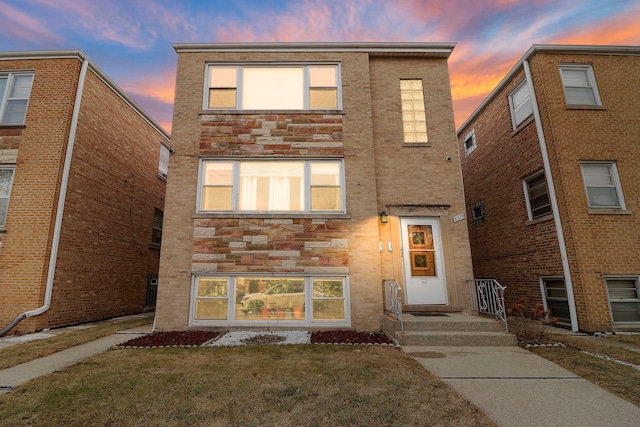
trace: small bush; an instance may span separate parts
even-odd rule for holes
[[[512,327],[519,343],[528,344],[539,344],[548,342],[548,325],[557,323],[557,318],[549,318],[550,310],[545,310],[543,304],[539,303],[533,308],[528,311],[525,307],[525,299],[522,299],[516,303],[513,303],[507,310],[507,314],[512,317]]]

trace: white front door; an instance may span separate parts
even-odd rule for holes
[[[406,297],[406,304],[427,304],[431,305],[448,304],[447,295],[440,228],[438,218],[401,218],[402,250]]]

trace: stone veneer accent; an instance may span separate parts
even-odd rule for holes
[[[201,156],[220,155],[288,155],[303,156],[326,155],[344,155],[342,115],[330,114],[237,114],[207,114],[201,116],[200,152]]]

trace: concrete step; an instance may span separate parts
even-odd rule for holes
[[[395,338],[401,346],[512,346],[516,345],[515,335],[504,332],[430,332],[398,332]]]
[[[437,331],[470,332],[474,331],[483,332],[496,332],[505,331],[505,324],[492,318],[475,316],[463,314],[450,314],[446,316],[416,316],[405,313],[403,316],[403,325],[405,331]],[[394,317],[386,315],[384,321],[384,326],[386,331],[402,331],[401,322]]]

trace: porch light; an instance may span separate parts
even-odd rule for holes
[[[388,214],[384,211],[383,211],[379,213],[380,221],[381,224],[387,224],[388,222]]]

